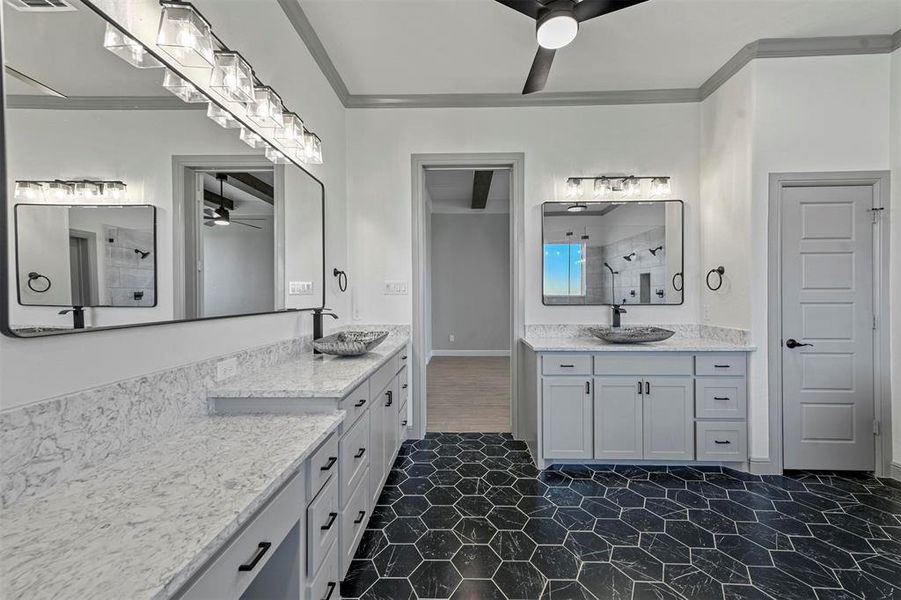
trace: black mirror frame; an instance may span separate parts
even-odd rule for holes
[[[185,319],[177,319],[72,330],[46,332],[30,335],[21,335],[11,329],[9,296],[10,290],[9,245],[10,241],[7,154],[5,77],[0,76],[0,182],[3,186],[0,190],[0,247],[3,258],[0,262],[0,333],[8,337],[19,339],[43,338],[55,336],[178,324],[191,322],[210,321],[286,313],[299,313],[326,309],[326,193],[324,183],[298,162],[286,156],[289,161],[312,179],[320,187],[321,193],[322,265],[322,284],[321,305],[316,309],[287,309],[231,315]],[[107,23],[130,37],[134,37],[89,0],[82,0],[83,4],[89,8]],[[167,59],[145,46],[146,52],[162,63],[171,71],[186,81],[191,80]],[[228,112],[239,122],[250,130],[255,131],[254,127],[232,112],[218,100],[207,95],[208,101]],[[3,9],[0,9],[0,38],[4,27]],[[0,63],[5,64],[4,46],[0,43]]]

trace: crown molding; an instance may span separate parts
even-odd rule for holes
[[[474,93],[452,94],[376,95],[350,95],[345,106],[349,108],[448,108],[564,106],[681,103],[699,102],[698,89],[661,89],[659,90],[637,90],[559,93],[547,93],[527,95],[499,93],[489,94]]]
[[[901,47],[901,28],[892,35],[892,44],[891,48],[893,52]]]
[[[14,109],[22,109],[81,110],[204,110],[208,107],[206,103],[186,103],[174,96],[73,96],[62,98],[43,95],[8,95],[6,99],[7,108]]]

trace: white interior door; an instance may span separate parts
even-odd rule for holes
[[[784,469],[871,470],[875,469],[873,334],[873,225],[874,187],[869,185],[784,187],[782,194],[782,287],[783,437]]]

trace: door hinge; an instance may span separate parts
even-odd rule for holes
[[[873,423],[873,434],[878,436],[879,434],[880,436],[880,421],[878,420],[874,420]]]
[[[872,323],[872,328],[874,331],[877,330],[877,317],[874,313]]]
[[[873,224],[879,223],[878,222],[879,217],[883,210],[884,212],[884,207],[874,207],[867,210],[872,213]]]

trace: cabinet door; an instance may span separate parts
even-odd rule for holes
[[[543,436],[543,457],[550,459],[580,459],[591,458],[593,450],[592,435],[592,419],[591,382],[589,378],[566,377],[544,377],[543,382],[543,416],[542,420]]]
[[[397,415],[399,399],[398,390],[398,378],[395,376],[382,396],[381,401],[384,411],[384,434],[385,438],[383,452],[383,462],[386,472],[390,471],[398,448],[399,436]]]
[[[643,412],[643,438],[644,458],[648,460],[694,460],[693,401],[693,386],[691,377],[644,377]]]
[[[643,458],[642,435],[642,397],[639,393],[639,385],[643,385],[639,377],[618,377],[594,377],[594,457],[600,459],[639,459]]]
[[[370,493],[374,503],[378,498],[381,492],[382,481],[386,472],[383,458],[386,417],[382,392],[378,395],[373,397],[369,411],[370,415],[370,443],[369,447],[370,457],[370,469],[369,473],[370,483]]]

